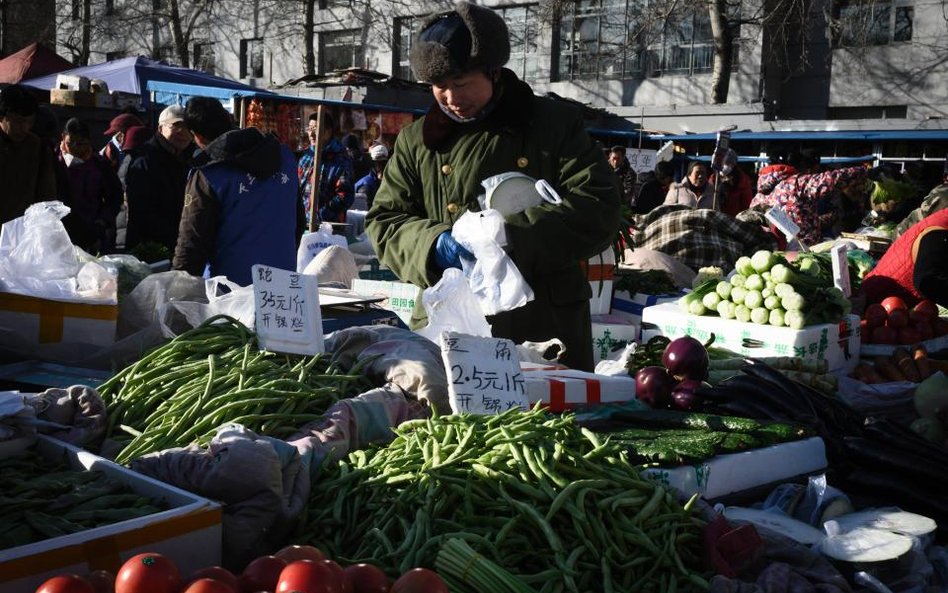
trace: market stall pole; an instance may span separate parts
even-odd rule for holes
[[[313,163],[312,168],[308,220],[308,228],[309,232],[315,232],[318,227],[317,215],[318,213],[318,188],[320,179],[321,157],[323,146],[322,128],[324,119],[325,105],[318,105],[316,110],[317,116],[317,129],[318,131],[314,148]]]

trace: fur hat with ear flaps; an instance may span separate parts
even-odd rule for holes
[[[493,10],[466,2],[459,2],[452,11],[438,13],[427,18],[423,23],[419,34],[414,40],[410,55],[410,63],[415,76],[422,81],[435,82],[475,69],[490,69],[502,67],[509,60],[510,46],[508,30],[504,20]]]

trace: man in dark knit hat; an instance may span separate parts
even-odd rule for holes
[[[410,61],[416,77],[431,84],[435,102],[426,115],[401,131],[375,199],[367,217],[367,230],[382,263],[390,267],[401,279],[426,289],[438,281],[447,267],[461,268],[460,257],[471,255],[451,237],[451,227],[466,210],[479,211],[477,196],[482,192],[481,180],[512,170],[550,183],[563,200],[559,205],[545,203],[506,216],[507,250],[536,296],[525,306],[487,317],[494,335],[518,342],[560,338],[566,345],[564,365],[591,371],[593,364],[589,301],[592,291],[580,263],[602,252],[615,238],[618,227],[620,199],[615,179],[601,148],[586,133],[580,111],[573,105],[535,96],[530,87],[504,66],[510,54],[509,34],[502,18],[492,10],[463,1],[452,10],[433,15],[424,22],[412,46]],[[412,320],[413,329],[424,325],[427,321],[419,298]]]

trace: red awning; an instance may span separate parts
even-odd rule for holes
[[[16,84],[21,81],[64,71],[74,67],[71,63],[54,52],[36,43],[32,43],[24,48],[0,60],[0,83]]]

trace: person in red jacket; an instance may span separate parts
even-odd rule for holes
[[[899,296],[910,307],[926,297],[943,306],[948,306],[948,255],[948,208],[931,214],[911,227],[892,244],[871,272],[863,279],[862,288],[868,303],[880,302],[888,296]]]
[[[720,173],[712,172],[709,178],[709,183],[714,189],[717,208],[727,214],[734,216],[749,208],[754,195],[750,178],[737,164],[737,153],[732,149],[728,149]]]

